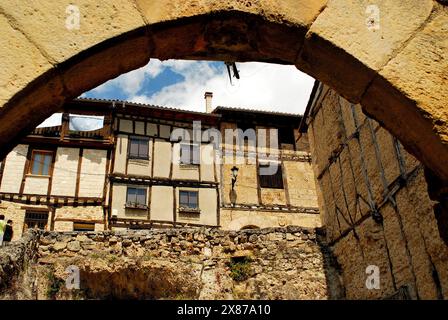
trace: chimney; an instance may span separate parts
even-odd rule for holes
[[[207,113],[211,113],[212,111],[212,103],[213,93],[211,92],[205,92],[204,99],[205,97],[206,105],[206,111]]]

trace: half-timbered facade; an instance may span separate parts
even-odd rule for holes
[[[219,167],[214,159],[209,163],[200,160],[200,155],[214,150],[209,141],[192,142],[193,121],[201,122],[202,132],[219,124],[219,115],[185,111],[149,106],[145,106],[127,103],[115,106],[115,149],[113,163],[110,174],[110,187],[109,202],[111,227],[137,227],[197,225],[219,226]],[[181,136],[174,138],[173,133],[176,128]]]
[[[299,134],[297,122],[300,122],[301,116],[275,112],[257,111],[224,107],[217,107],[213,112],[221,115],[220,128],[223,137],[222,150],[223,159],[221,168],[223,179],[221,186],[222,197],[221,202],[221,224],[223,228],[237,230],[242,228],[296,225],[311,227],[320,226],[320,222],[314,178],[310,162],[311,158],[306,134],[299,139]],[[240,129],[243,134],[243,138],[249,136],[250,129],[255,131],[256,140],[252,144],[248,138],[236,143],[236,138],[224,133],[229,129],[233,131]],[[235,165],[238,170],[238,175],[236,183],[232,191],[231,177],[230,172]],[[266,175],[262,174],[263,167],[274,166],[276,171]]]
[[[294,115],[223,107],[211,108],[211,93],[206,93],[207,112],[195,112],[119,101],[84,99],[78,99],[66,104],[61,117],[61,123],[55,126],[38,127],[19,144],[0,164],[0,212],[13,219],[17,237],[27,228],[36,227],[49,230],[70,231],[177,226],[211,226],[232,229],[294,225],[313,227],[320,226],[314,183],[306,135],[298,140],[298,127],[301,117]],[[263,168],[271,165],[277,169],[272,175],[261,174]],[[232,181],[232,172],[238,173]]]
[[[110,164],[110,156],[114,146],[112,127],[112,113],[106,109],[95,110],[94,106],[81,103],[68,103],[60,116],[60,123],[54,126],[37,128],[21,141],[3,160],[0,167],[0,212],[14,221],[14,230],[15,238],[19,237],[26,228],[38,227],[42,229],[66,231],[79,230],[102,230],[106,227],[105,215],[107,176]],[[82,118],[88,116],[90,121],[101,122],[99,129],[86,131],[76,127],[76,123],[81,121],[85,126],[86,120]]]

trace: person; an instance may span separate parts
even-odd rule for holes
[[[0,214],[0,246],[4,245],[3,244],[4,230],[6,225],[5,220],[5,216],[2,214]]]
[[[6,245],[10,243],[8,242],[11,242],[13,235],[13,229],[12,224],[13,224],[12,220],[8,220],[4,230],[3,241],[5,246]]]

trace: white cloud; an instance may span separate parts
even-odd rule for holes
[[[155,59],[152,60],[145,66],[127,73],[123,74],[116,78],[108,81],[90,91],[96,94],[103,94],[108,91],[116,89],[121,89],[126,95],[130,96],[134,96],[142,88],[146,75],[150,78],[155,78],[166,68],[161,61]]]
[[[227,72],[220,69],[213,68],[209,62],[190,62],[176,61],[165,63],[175,72],[181,73],[184,77],[184,81],[168,86],[151,96],[139,95],[129,96],[130,101],[160,105],[198,111],[204,111],[205,107],[204,98],[204,92],[209,91],[214,92],[213,106],[226,106],[296,113],[303,113],[305,108],[313,85],[314,79],[299,71],[293,66],[285,66],[261,63],[238,63],[237,66],[240,72],[240,80],[233,78],[233,87],[230,83]]]

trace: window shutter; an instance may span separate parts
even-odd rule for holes
[[[139,156],[147,158],[146,157],[148,156],[148,152],[149,146],[148,140],[140,140],[140,145]]]
[[[259,173],[258,171],[260,187],[265,188],[271,188],[282,189],[284,188],[283,183],[283,179],[281,166],[277,164],[277,170],[274,174],[270,175],[261,175],[260,172],[260,168],[264,167],[268,167],[269,165],[260,164],[259,167]]]
[[[139,148],[138,145],[138,141],[134,140],[135,139],[130,139],[130,154],[128,155],[133,156],[138,156],[139,151],[138,153]]]

